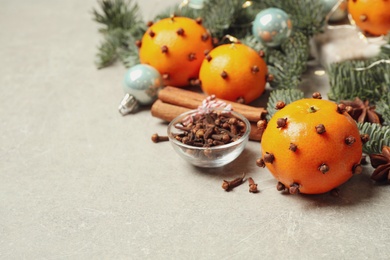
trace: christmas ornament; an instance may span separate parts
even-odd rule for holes
[[[348,10],[351,17],[356,26],[360,28],[364,33],[376,36],[386,35],[390,30],[390,1],[386,0],[352,0],[348,2]]]
[[[263,93],[265,87],[267,72],[267,67],[265,62],[255,50],[241,43],[223,44],[215,48],[207,55],[202,64],[199,75],[202,90],[209,95],[214,95],[218,98],[247,104],[253,101]]]
[[[253,23],[252,30],[254,36],[261,42],[265,45],[271,47],[279,46],[281,43],[289,37],[291,33],[292,25],[291,21],[288,16],[283,10],[276,8],[268,8],[258,13]]]
[[[123,87],[124,89],[125,95],[119,106],[119,111],[123,116],[136,110],[139,104],[144,105],[148,105],[152,103],[157,99],[157,95],[159,90],[162,86],[162,78],[160,74],[156,69],[149,65],[142,64],[138,64],[128,69],[125,75]]]
[[[162,75],[164,85],[176,86],[177,87],[188,86],[198,78],[199,70],[205,54],[204,53],[209,51],[213,48],[212,41],[210,34],[202,25],[202,19],[193,20],[185,17],[172,17],[161,20],[150,26],[144,35],[140,44],[139,54],[141,63],[150,65],[157,69]]]
[[[202,9],[204,5],[205,0],[184,0],[183,3],[194,9]]]
[[[328,19],[333,22],[342,20],[342,19],[346,18],[347,14],[347,1],[345,0],[322,0],[324,6],[324,10],[325,14],[328,14]]]

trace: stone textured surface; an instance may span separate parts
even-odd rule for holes
[[[254,162],[260,155],[260,143],[250,142],[242,155],[234,162],[223,168],[206,170],[188,165],[175,154],[169,143],[154,144],[149,139],[154,132],[165,134],[166,124],[151,116],[149,109],[145,108],[136,114],[122,117],[116,109],[123,94],[121,84],[125,70],[120,63],[100,71],[95,68],[93,61],[100,38],[97,24],[92,21],[91,10],[98,5],[96,1],[1,0],[0,5],[0,230],[0,259],[260,259],[388,259],[390,255],[389,218],[390,187],[373,184],[369,179],[370,167],[341,187],[341,197],[335,198],[327,194],[314,196],[297,196],[281,195],[275,188],[276,183],[267,170],[258,168]],[[222,180],[238,177],[244,172],[259,184],[260,194],[249,194],[247,182],[228,194],[221,189]],[[325,95],[327,91],[326,76],[318,77],[312,73],[320,67],[313,62],[304,78],[303,87],[308,93],[318,89]],[[158,10],[166,5],[166,1],[140,1],[144,15],[150,19]]]

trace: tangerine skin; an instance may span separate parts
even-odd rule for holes
[[[361,30],[370,34],[374,36],[378,36],[385,35],[390,31],[390,1],[386,0],[348,0],[348,10],[356,24]]]
[[[272,163],[266,162],[266,166],[277,180],[289,187],[294,183],[299,184],[299,189],[300,193],[311,194],[318,194],[327,192],[339,186],[349,180],[353,175],[353,169],[355,165],[359,165],[362,154],[362,143],[356,122],[346,113],[341,114],[337,112],[337,105],[330,101],[318,99],[304,99],[293,102],[274,114],[263,134],[261,144],[263,157],[267,152],[273,154],[275,159]],[[276,122],[278,118],[287,118],[287,123],[285,127],[277,128]],[[315,127],[319,124],[324,124],[326,132],[322,134],[317,133]],[[323,174],[318,168],[324,163],[329,166],[329,171]],[[346,144],[345,139],[352,135],[356,141],[350,145]],[[297,150],[294,152],[289,149],[291,142],[297,146]],[[313,113],[308,111],[313,106],[319,110]]]
[[[214,95],[218,98],[235,102],[240,98],[244,98],[244,102],[248,104],[261,96],[265,89],[266,80],[266,76],[268,72],[266,63],[255,50],[241,43],[232,43],[230,44],[224,44],[215,48],[208,54],[211,59],[212,60],[204,59],[200,69],[199,78],[201,81],[201,89],[208,95]],[[257,73],[251,72],[254,65],[259,69]],[[224,72],[228,75],[225,78],[220,75]]]
[[[195,20],[184,17],[174,17],[163,19],[150,26],[142,38],[139,53],[140,62],[146,64],[150,65],[158,70],[163,77],[163,81],[164,85],[169,86],[181,87],[189,85],[191,79],[198,79],[200,67],[206,52],[210,51],[213,48],[212,39],[207,29]],[[167,51],[163,53],[162,48],[167,47]],[[179,30],[183,30],[182,33],[178,33]],[[163,75],[169,75],[166,77]]]

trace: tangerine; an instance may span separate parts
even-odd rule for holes
[[[253,101],[260,96],[264,92],[265,88],[267,72],[267,67],[265,62],[255,50],[241,43],[222,44],[215,48],[207,55],[202,64],[199,75],[202,91],[209,95],[213,94],[218,98],[231,101],[240,101],[247,104]]]
[[[386,0],[348,0],[348,10],[354,21],[359,28],[363,31],[370,34],[375,36],[386,35],[390,30],[390,1]]]
[[[263,134],[261,143],[262,149],[262,160],[282,187],[289,189],[290,193],[299,192],[309,194],[325,193],[339,186],[351,178],[353,174],[361,172],[360,162],[362,154],[362,143],[356,122],[345,112],[339,112],[336,104],[330,101],[315,98],[298,100],[289,104],[274,114]]]
[[[163,19],[151,25],[143,36],[140,44],[139,55],[141,63],[148,64],[158,70],[162,76],[164,84],[179,87],[189,85],[191,80],[198,79],[199,70],[205,54],[204,53],[210,51],[213,47],[211,36],[204,26],[202,26],[200,18],[196,20],[185,17],[172,17]]]

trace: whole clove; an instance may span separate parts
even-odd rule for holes
[[[257,193],[259,192],[258,188],[258,184],[255,183],[253,179],[254,178],[249,177],[248,179],[249,185],[249,192],[252,193]]]
[[[245,181],[244,176],[245,178],[245,174],[243,174],[242,177],[237,178],[230,181],[228,181],[224,180],[222,184],[222,188],[226,191],[230,191],[236,187],[240,185]]]
[[[161,136],[156,133],[151,136],[151,140],[155,143],[166,141],[170,140],[169,139],[168,136]]]

